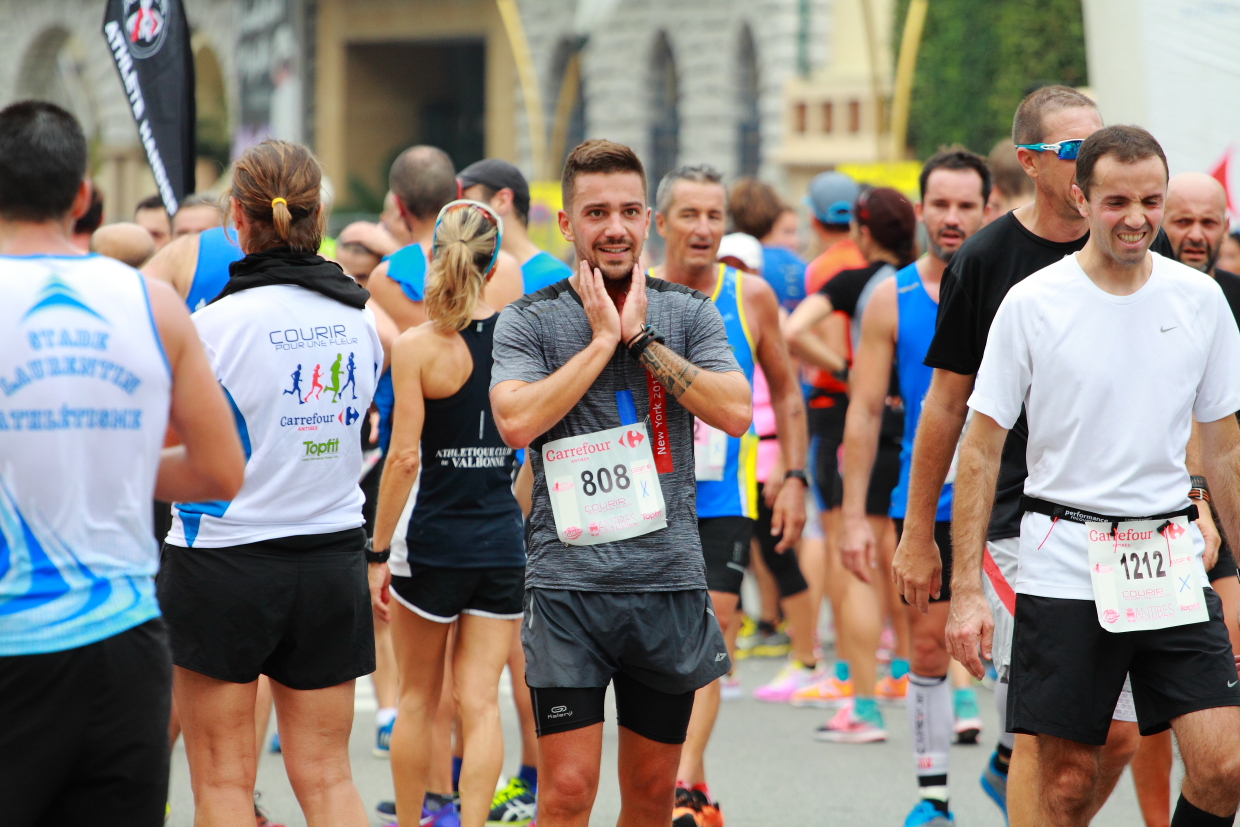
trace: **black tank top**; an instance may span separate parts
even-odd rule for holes
[[[493,336],[498,314],[484,320],[472,320],[460,334],[470,352],[474,368],[463,386],[449,398],[425,401],[425,418],[421,439],[422,465],[420,485],[407,533],[409,563],[450,568],[472,568],[525,566],[521,510],[511,490],[516,466],[515,452],[503,443],[493,419],[489,399]]]

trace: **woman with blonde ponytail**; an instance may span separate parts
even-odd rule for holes
[[[319,165],[305,146],[269,140],[247,151],[235,164],[228,211],[245,257],[231,264],[229,280],[219,295],[192,317],[216,380],[224,389],[246,458],[244,485],[231,501],[176,503],[157,582],[174,658],[174,692],[191,772],[197,824],[253,825],[256,764],[255,701],[260,674],[270,678],[287,774],[309,827],[365,827],[369,820],[351,777],[348,744],[354,713],[354,681],[375,669],[373,621],[368,597],[361,489],[361,428],[384,356],[364,289],[317,253],[323,229]]]
[[[521,512],[511,488],[517,467],[515,452],[502,442],[488,403],[493,333],[498,314],[484,301],[484,289],[497,268],[503,222],[489,206],[475,201],[454,201],[444,207],[436,221],[424,305],[428,321],[403,333],[393,347],[391,370],[396,398],[391,439],[380,487],[373,543],[379,562],[371,562],[369,576],[375,614],[389,620],[400,677],[400,696],[390,749],[399,825],[409,827],[455,803],[436,795],[424,797],[430,768],[432,723],[440,703],[452,704],[453,698],[441,697],[451,624],[457,624],[450,664],[464,747],[459,786],[461,827],[484,827],[503,757],[497,686],[522,609],[525,558]],[[402,515],[420,469],[421,475],[415,506]]]

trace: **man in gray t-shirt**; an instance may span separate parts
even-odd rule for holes
[[[629,148],[606,141],[589,141],[576,148],[564,164],[560,229],[576,248],[577,274],[504,308],[496,328],[490,399],[497,426],[509,446],[530,449],[535,482],[527,535],[527,589],[522,636],[540,746],[539,820],[553,827],[590,811],[597,772],[606,685],[614,681],[621,741],[623,806],[640,823],[670,824],[676,770],[696,691],[729,669],[727,654],[710,605],[697,526],[693,441],[693,417],[736,437],[747,431],[751,417],[751,391],[730,350],[722,320],[709,298],[683,286],[644,277],[637,265],[650,220],[642,164]],[[545,464],[556,466],[550,491]]]

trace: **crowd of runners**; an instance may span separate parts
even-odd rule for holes
[[[103,202],[86,177],[88,145],[75,118],[49,102],[23,101],[0,112],[0,824],[160,825],[166,819],[171,746],[183,739],[198,826],[267,824],[254,787],[262,753],[279,751],[307,825],[442,827],[586,826],[598,791],[607,687],[614,687],[622,825],[724,827],[705,759],[717,717],[744,714],[736,662],[763,654],[787,659],[754,700],[826,710],[812,738],[854,746],[885,740],[902,704],[910,736],[907,827],[951,825],[950,746],[981,742],[994,750],[978,783],[1008,825],[1087,825],[1129,765],[1146,827],[1232,825],[1240,799],[1240,580],[1228,537],[1240,537],[1240,237],[1229,233],[1226,191],[1211,176],[1170,172],[1156,137],[1135,126],[1105,126],[1092,100],[1056,85],[1030,93],[990,157],[947,147],[923,163],[915,197],[825,171],[796,206],[755,178],[728,182],[708,164],[684,165],[653,182],[630,147],[589,139],[566,156],[558,227],[573,253],[563,262],[529,239],[530,187],[517,166],[491,158],[458,170],[440,148],[414,145],[394,160],[383,215],[325,237],[328,205],[319,164],[305,146],[266,140],[235,161],[222,199],[191,195],[170,219],[157,197],[140,202],[132,221],[101,226]],[[369,674],[375,691],[374,754],[390,759],[395,801],[362,801],[348,756],[356,680]],[[520,764],[505,781],[499,688],[507,670],[520,729]],[[984,734],[975,686],[991,682],[1000,731]],[[1173,732],[1184,780],[1172,796]],[[645,253],[651,232],[663,239],[661,262]]]

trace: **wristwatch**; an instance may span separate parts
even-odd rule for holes
[[[1203,476],[1198,476],[1194,475],[1190,477],[1191,490],[1187,493],[1190,499],[1201,500],[1209,503],[1211,498],[1206,480]]]
[[[785,482],[789,479],[797,479],[808,488],[808,481],[805,471],[801,469],[794,469],[786,471],[784,478]]]
[[[373,549],[372,540],[368,538],[364,552],[365,559],[368,564],[377,564],[386,563],[390,556],[390,548],[375,552]]]

